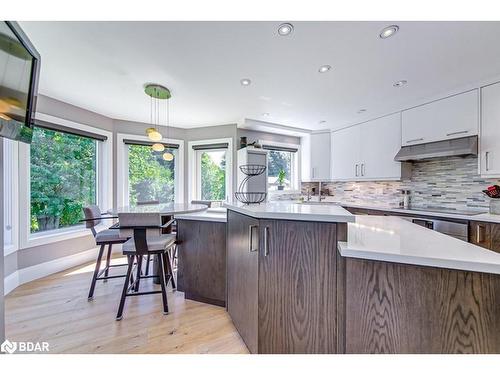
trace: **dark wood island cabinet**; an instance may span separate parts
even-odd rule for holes
[[[345,223],[284,220],[257,219],[228,209],[228,312],[251,353],[337,353],[338,328],[337,313],[337,298],[336,243],[345,228]]]
[[[220,306],[226,306],[226,223],[207,220],[198,220],[177,218],[178,260],[178,267],[177,290],[184,292],[185,298]]]

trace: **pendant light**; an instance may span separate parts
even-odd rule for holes
[[[161,103],[165,101],[166,105],[165,111],[166,113],[167,139],[168,138],[169,118],[169,100],[171,97],[170,89],[158,84],[146,84],[144,89],[146,94],[150,97],[150,122],[153,126],[146,129],[146,133],[149,139],[155,142],[152,146],[152,149],[157,152],[163,152],[165,148],[164,144],[158,142],[162,140],[162,136],[158,129],[160,124]],[[174,156],[171,152],[167,151],[163,154],[163,160],[170,161],[174,159]]]

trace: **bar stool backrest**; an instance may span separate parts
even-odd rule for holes
[[[83,209],[85,218],[87,220],[86,223],[86,228],[90,228],[95,238],[96,233],[95,226],[99,225],[101,222],[101,212],[98,206],[96,205],[91,205]]]

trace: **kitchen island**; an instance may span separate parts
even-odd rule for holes
[[[336,249],[338,240],[345,240],[346,223],[354,221],[355,217],[343,208],[336,206],[319,206],[283,203],[268,203],[259,205],[245,206],[238,204],[228,204],[227,235],[227,309],[235,325],[251,353],[336,353],[338,348],[337,299],[337,270]]]
[[[269,203],[256,206],[228,204],[227,243],[227,307],[234,324],[252,353],[500,353],[500,254],[479,247],[422,227],[395,217],[353,216],[341,207],[333,205],[310,205],[283,203]]]

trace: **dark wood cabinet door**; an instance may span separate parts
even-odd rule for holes
[[[482,222],[469,221],[469,242],[482,247],[489,249],[491,249],[492,245],[491,236],[491,224]],[[499,246],[500,244],[500,233],[498,234],[499,238]]]
[[[490,249],[492,250],[500,253],[500,224],[492,224],[494,223],[488,225],[490,225],[490,242],[491,240]]]
[[[235,326],[251,353],[258,353],[257,343],[258,333],[258,256],[259,232],[258,234],[259,220],[228,210],[227,235],[227,307],[230,315]]]
[[[337,243],[336,238],[336,224],[279,220],[260,220],[259,275],[259,353],[335,353],[337,336],[336,317],[336,267],[335,260]]]
[[[185,298],[221,306],[225,306],[226,292],[226,223],[189,220],[177,220],[177,236],[179,243],[178,290],[185,292]]]

